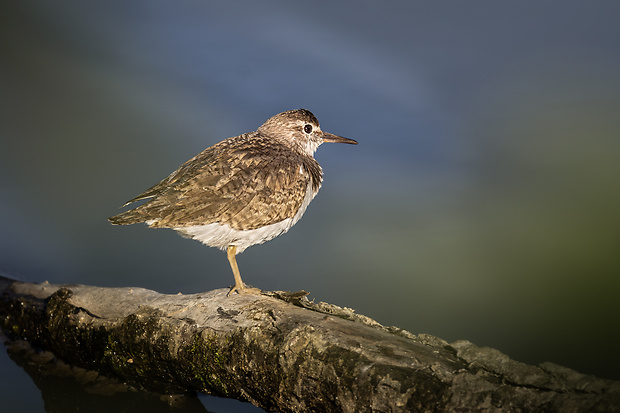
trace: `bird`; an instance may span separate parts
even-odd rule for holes
[[[228,292],[227,297],[235,292],[239,294],[258,294],[261,290],[246,285],[242,280],[235,257],[249,247],[266,242],[288,231],[304,214],[308,205],[317,194],[323,182],[322,168],[314,158],[314,153],[322,143],[336,143],[357,144],[355,140],[322,131],[318,119],[307,109],[295,109],[276,114],[263,123],[257,130],[229,138],[207,148],[186,162],[160,182],[125,203],[124,207],[138,201],[147,201],[132,209],[109,218],[113,225],[145,223],[151,228],[170,228],[184,236],[225,251],[233,273],[235,283]]]

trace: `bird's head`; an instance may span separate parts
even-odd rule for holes
[[[316,117],[309,111],[305,109],[297,109],[280,113],[271,117],[262,125],[258,128],[257,132],[275,138],[295,147],[310,156],[313,156],[318,146],[325,142],[357,144],[357,141],[322,131],[319,123]]]

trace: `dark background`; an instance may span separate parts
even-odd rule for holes
[[[620,379],[620,328],[620,3],[614,1],[474,2],[268,1],[144,1],[3,1],[0,10],[0,272],[26,281],[144,287],[167,293],[191,293],[229,286],[234,282],[224,253],[166,230],[147,230],[146,226],[114,227],[106,221],[123,203],[160,180],[204,148],[230,136],[253,130],[273,114],[300,106],[315,112],[324,130],[359,140],[359,146],[323,145],[315,155],[326,172],[324,186],[299,223],[285,236],[248,250],[237,258],[245,281],[262,289],[309,290],[312,298],[352,308],[385,324],[453,340],[464,339],[495,348],[527,364],[549,361],[602,377]],[[40,396],[29,378],[4,355],[0,359],[0,394],[6,405],[41,411]]]

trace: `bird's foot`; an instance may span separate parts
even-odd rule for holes
[[[235,292],[238,294],[249,294],[260,295],[262,291],[258,288],[251,287],[247,286],[243,283],[239,285],[237,284],[231,288],[229,292],[227,293],[227,297],[228,297]]]

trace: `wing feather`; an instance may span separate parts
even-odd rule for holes
[[[232,228],[240,230],[255,229],[293,216],[301,206],[309,183],[317,192],[322,178],[320,167],[314,159],[292,151],[283,145],[253,133],[225,140],[207,149],[188,161],[162,181],[131,200],[127,203],[150,198],[146,203],[110,219],[113,223],[124,224],[139,222],[149,222],[150,226],[174,228],[218,222],[227,222]]]

